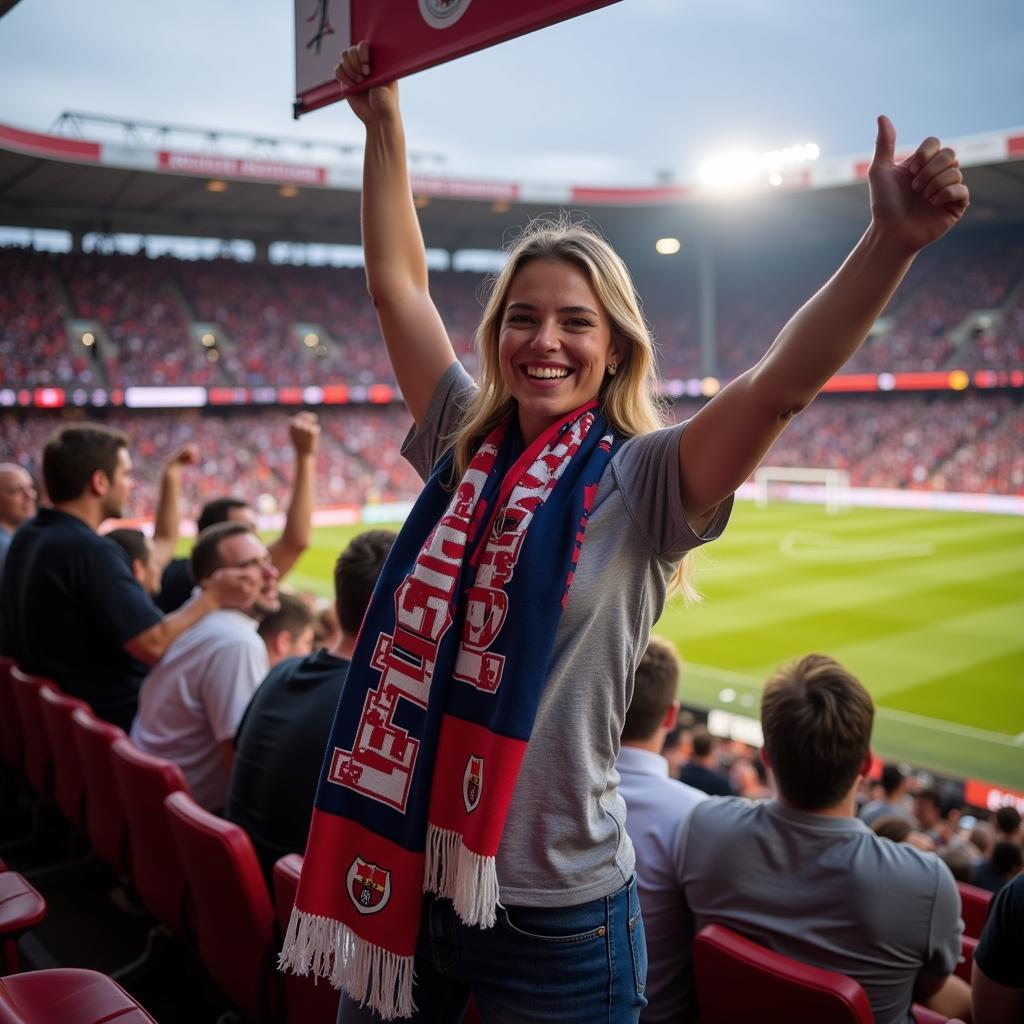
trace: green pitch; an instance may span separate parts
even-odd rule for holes
[[[976,514],[854,509],[829,517],[820,507],[778,504],[763,510],[739,502],[724,538],[697,554],[697,579],[705,600],[695,607],[671,603],[655,630],[676,642],[685,660],[681,697],[686,703],[756,716],[762,682],[778,663],[814,650],[830,654],[851,669],[871,691],[878,706],[874,743],[879,753],[929,768],[1024,789],[1024,519]],[[360,527],[318,530],[314,544],[288,579],[294,586],[328,594],[336,554]]]

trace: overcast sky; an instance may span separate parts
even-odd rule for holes
[[[869,151],[877,112],[892,116],[902,143],[914,144],[929,132],[948,137],[1024,125],[1024,0],[626,0],[595,12],[411,77],[401,88],[411,147],[443,153],[450,173],[589,183],[648,183],[662,170],[691,181],[700,158],[737,143],[765,150],[812,140],[826,157]],[[0,121],[45,131],[63,110],[70,109],[272,134],[359,142],[359,124],[340,104],[292,121],[293,76],[292,7],[288,0],[22,0],[0,20]]]

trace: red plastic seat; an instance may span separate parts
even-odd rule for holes
[[[128,827],[122,801],[117,787],[112,760],[111,747],[115,740],[126,737],[123,730],[113,724],[97,718],[88,709],[75,709],[71,716],[73,738],[80,758],[86,795],[85,828],[91,844],[99,856],[121,877],[129,873],[127,842]]]
[[[339,994],[326,979],[320,978],[315,981],[312,976],[303,977],[288,973],[284,975],[287,1016],[288,1024],[300,1024],[307,1021],[311,1024],[333,1024],[336,1018],[339,1000]],[[301,854],[290,854],[278,859],[273,870],[273,882],[276,913],[281,936],[286,933],[295,899],[303,858]]]
[[[0,655],[0,757],[7,766],[19,772],[22,770],[23,748],[24,744],[10,676],[11,671],[15,666],[13,659]]]
[[[44,685],[56,686],[50,680],[25,673],[14,666],[9,671],[24,746],[22,768],[31,786],[39,796],[48,796],[50,791],[51,753],[42,715],[39,692]]]
[[[964,923],[965,935],[975,938],[980,938],[988,915],[993,895],[990,891],[964,882],[957,882],[957,887],[960,893],[962,904],[962,916]]]
[[[45,899],[23,876],[16,872],[4,870],[0,872],[0,939],[3,943],[7,971],[12,972],[18,969],[17,939],[45,917],[47,909]]]
[[[68,696],[48,683],[39,690],[43,721],[48,738],[52,761],[52,788],[54,800],[64,817],[77,829],[82,830],[84,823],[85,786],[81,760],[73,736],[71,718],[72,713],[79,709],[90,711],[89,706],[85,701]]]
[[[144,1008],[109,977],[91,970],[60,968],[23,973],[0,979],[0,1024],[158,1024]]]
[[[280,1018],[284,1000],[283,982],[275,967],[278,948],[273,909],[261,869],[249,836],[243,829],[203,809],[186,793],[176,792],[165,798],[165,808],[195,902],[197,935],[201,959],[215,982],[244,1015],[260,1023]]]
[[[702,1024],[736,1024],[753,1021],[763,1024],[789,1024],[794,1021],[827,1021],[831,1024],[873,1024],[874,1019],[870,1004],[862,987],[847,976],[804,964],[768,949],[720,925],[711,924],[701,929],[694,941],[693,956],[695,982]]]
[[[158,920],[173,932],[183,936],[189,930],[186,903],[187,889],[185,875],[163,806],[166,795],[179,791],[188,791],[187,783],[179,767],[172,762],[147,754],[135,747],[128,738],[122,737],[114,741],[110,749],[114,775],[128,825],[131,880],[142,903]]]

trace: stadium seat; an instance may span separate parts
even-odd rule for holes
[[[18,971],[17,939],[45,917],[47,909],[45,899],[22,875],[16,872],[4,870],[0,872],[0,938],[3,944],[7,972]]]
[[[104,862],[108,864],[119,877],[127,876],[129,870],[127,843],[128,827],[123,804],[117,789],[112,760],[111,747],[115,740],[125,737],[123,729],[95,717],[90,710],[78,708],[74,710],[71,716],[73,738],[80,758],[86,797],[85,827],[91,845]]]
[[[694,942],[693,955],[695,982],[702,1024],[736,1024],[755,1021],[759,1024],[790,1024],[794,1021],[827,1021],[831,1024],[873,1024],[874,1018],[866,993],[857,982],[843,975],[804,964],[768,949],[720,925],[710,924],[701,929]]]
[[[957,887],[960,893],[962,904],[962,916],[964,923],[964,934],[973,938],[980,938],[989,912],[993,894],[988,890],[962,882],[957,882]]]
[[[114,775],[128,824],[131,880],[142,903],[158,920],[175,934],[184,935],[190,932],[186,879],[163,805],[164,798],[171,793],[188,790],[187,783],[179,767],[172,762],[141,752],[127,737],[115,739],[110,749]]]
[[[284,977],[288,1024],[300,1024],[307,1021],[311,1024],[332,1024],[336,1020],[339,997],[338,993],[326,979],[300,976],[287,972]],[[303,858],[301,854],[289,854],[279,859],[275,864],[273,872],[274,895],[277,918],[281,936],[286,933],[296,894]]]
[[[157,1024],[143,1007],[110,978],[95,971],[69,968],[59,968],[30,972],[0,978],[0,1024]]]
[[[85,787],[81,759],[73,737],[71,715],[77,710],[83,710],[91,714],[89,706],[85,701],[67,696],[49,683],[38,690],[44,726],[47,734],[52,762],[52,788],[54,800],[61,813],[79,833],[84,829],[84,815]]]
[[[23,754],[23,771],[32,789],[41,797],[49,797],[52,756],[42,714],[39,692],[44,685],[56,686],[49,680],[25,673],[13,666],[10,670],[10,678],[24,743]]]
[[[20,773],[22,769],[23,742],[10,674],[15,665],[13,659],[0,655],[0,756],[7,767]]]
[[[261,1024],[279,1019],[284,1007],[284,984],[276,969],[278,946],[274,913],[264,877],[248,834],[242,828],[203,809],[185,792],[174,792],[164,800],[168,819],[195,900],[197,937],[201,959],[215,982],[246,1017]]]

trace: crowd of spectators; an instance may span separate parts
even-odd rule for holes
[[[842,469],[849,473],[852,486],[1024,495],[1024,410],[1015,398],[994,394],[981,396],[824,396],[800,414],[764,459],[764,465]],[[198,448],[199,472],[194,473],[193,496],[198,505],[218,495],[224,480],[234,481],[237,490],[260,500],[261,510],[274,511],[283,507],[291,472],[287,417],[280,411],[206,413],[196,411],[112,413],[104,421],[131,437],[140,461],[134,505],[140,515],[153,515],[159,488],[158,463],[161,454],[193,442]],[[414,500],[419,491],[419,479],[400,455],[401,443],[412,422],[403,406],[362,405],[320,410],[323,439],[317,454],[318,503],[324,507]],[[46,438],[62,420],[55,413],[5,413],[1,426],[9,459],[37,471],[38,454]],[[690,399],[672,407],[677,419],[693,415],[698,405]]]
[[[360,386],[394,382],[361,268],[277,266],[221,260],[194,262],[100,253],[54,256],[23,249],[0,250],[0,272],[8,285],[0,299],[0,385],[87,385],[98,382],[94,358],[68,331],[69,320],[96,320],[111,345],[102,345],[105,373],[111,386],[233,384],[253,387],[333,383]],[[876,334],[846,367],[846,372],[916,371],[949,368],[1019,368],[1024,362],[1024,243],[1016,232],[984,232],[918,259]],[[777,275],[764,275],[763,260],[747,257],[721,256],[717,263],[715,327],[716,375],[728,379],[752,364],[767,348],[793,309],[822,284],[818,276],[821,260],[786,256]],[[679,269],[677,278],[660,269],[636,281],[658,348],[662,378],[684,379],[701,374],[699,303],[695,273]],[[431,289],[460,357],[474,373],[473,335],[486,293],[486,279],[475,273],[446,271],[431,273]],[[204,348],[196,338],[195,324],[213,324],[218,343]],[[973,312],[977,323],[959,335],[954,330]]]

